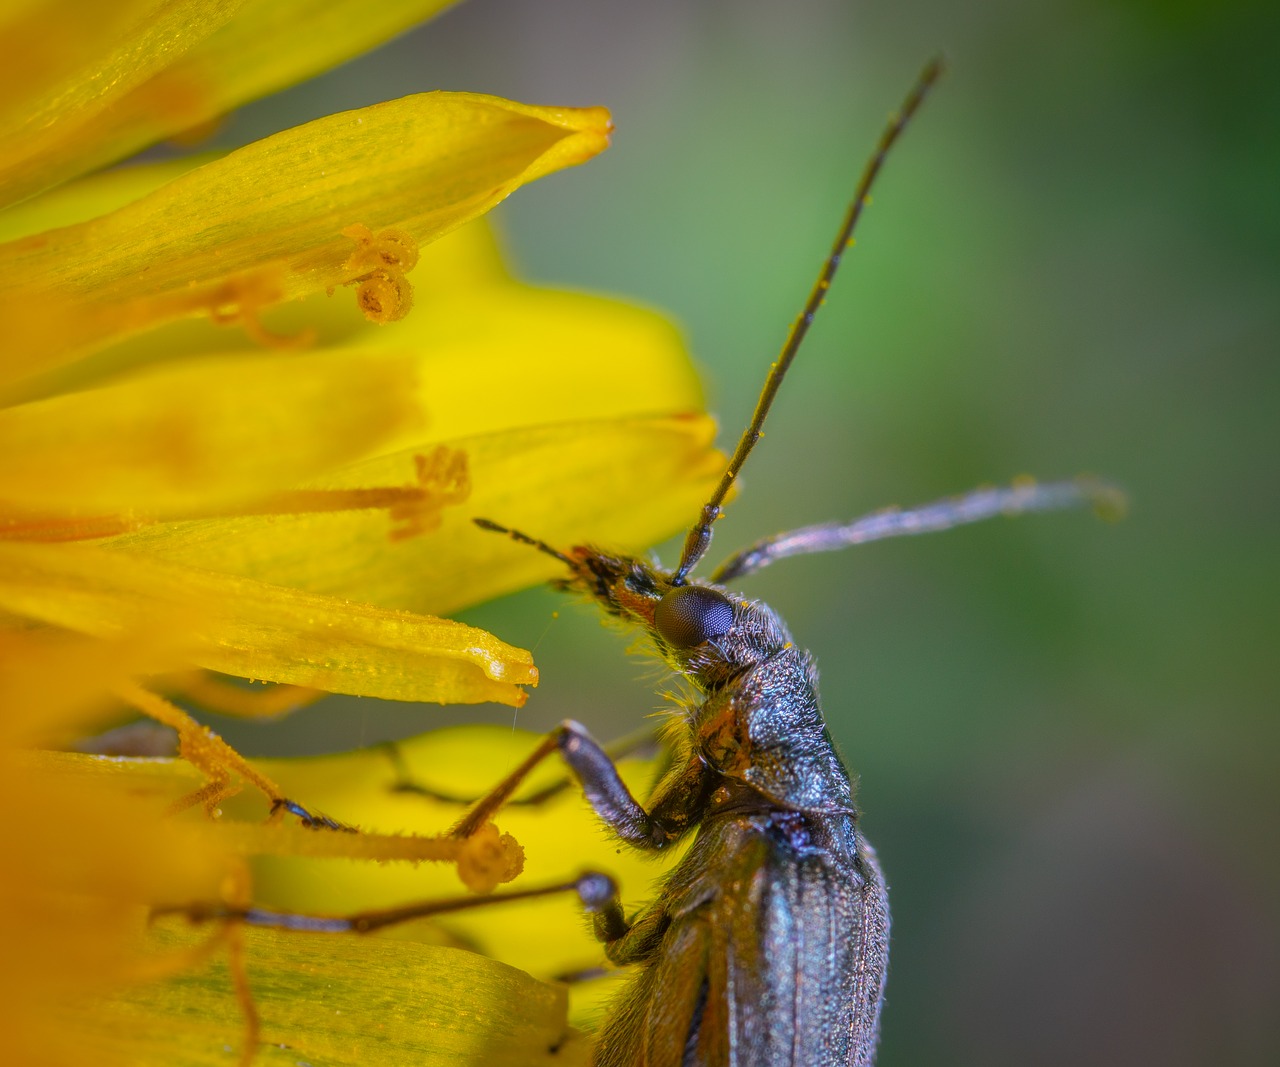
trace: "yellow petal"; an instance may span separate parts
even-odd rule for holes
[[[273,308],[263,315],[264,324],[280,337],[312,336],[316,342],[311,350],[341,346],[355,350],[414,350],[427,357],[433,346],[432,338],[457,303],[466,300],[468,307],[509,295],[541,293],[571,299],[568,295],[529,287],[511,278],[484,216],[426,245],[408,278],[420,293],[418,312],[389,331],[368,322],[346,290],[328,296],[323,292]],[[127,339],[5,390],[9,404],[91,387],[149,365],[202,355],[221,355],[233,352],[261,355],[261,342],[245,333],[203,318],[175,321]],[[0,214],[0,242],[16,240],[55,226],[67,226],[103,215],[143,197],[199,164],[190,160],[130,166],[80,180]],[[648,332],[683,364],[685,381],[694,377],[671,326],[660,327],[661,317],[629,305],[579,296],[584,307],[567,306],[562,310],[574,319],[580,312],[589,323],[602,318],[604,306],[618,308],[619,323],[600,343],[624,346],[629,356],[635,345],[626,340],[627,321],[648,320]],[[487,337],[510,317],[504,306],[491,308],[500,325],[491,324],[488,312],[472,318],[477,334]],[[567,328],[573,344],[573,322],[552,319],[547,325],[548,338]],[[511,347],[512,360],[519,358],[524,343]],[[532,344],[546,347],[535,333]]]
[[[225,973],[225,948],[210,965],[154,984],[129,984],[137,975],[171,973],[221,932],[216,924],[193,930],[185,918],[164,921],[142,938],[146,905],[218,904],[230,869],[229,854],[214,847],[235,826],[160,818],[151,796],[124,795],[120,780],[79,773],[75,764],[106,763],[81,757],[14,762],[0,756],[0,810],[6,818],[6,867],[21,876],[0,880],[0,936],[4,937],[6,966],[0,969],[0,1018],[11,1063],[204,1063],[242,1040],[244,1017]],[[309,1050],[316,1062],[381,1063],[411,1052],[415,1063],[484,1061],[476,1050],[486,1034],[515,1048],[536,1038],[550,1046],[566,1035],[564,991],[472,953],[341,935],[321,939],[254,931],[248,937],[248,968],[268,1043]],[[364,836],[271,827],[313,845],[364,842]],[[364,991],[349,988],[362,975]],[[409,1007],[429,1014],[404,1016]]]
[[[9,884],[20,879],[5,879],[2,892],[24,895],[58,891],[93,894],[133,905],[192,899],[216,899],[232,848],[219,850],[200,824],[187,824],[163,817],[162,811],[153,805],[115,789],[107,781],[84,775],[59,773],[48,761],[35,763],[7,752],[2,756],[6,782],[0,789],[0,805],[7,814],[6,869],[27,870],[32,882],[26,886]],[[5,921],[13,919],[12,909],[5,908]],[[14,817],[17,811],[27,811],[27,818]]]
[[[490,824],[466,840],[449,836],[448,825],[417,819],[412,830],[365,822],[357,832],[323,832],[294,821],[264,822],[262,799],[249,789],[222,799],[217,821],[195,813],[181,823],[188,844],[213,856],[269,856],[313,859],[328,863],[336,859],[373,861],[379,868],[394,861],[421,872],[423,863],[439,864],[447,894],[464,896],[464,886],[485,893],[517,877],[523,869],[523,849],[514,838]],[[205,783],[204,773],[185,759],[128,758],[95,756],[67,752],[25,751],[13,762],[22,771],[56,783],[63,792],[121,796],[148,801],[148,813],[173,812],[172,803]],[[332,800],[361,813],[362,819],[378,813],[367,801],[385,792],[388,765],[385,759],[377,762],[378,777],[372,776],[369,762],[353,755],[280,761],[289,773],[292,785],[325,783],[326,804]],[[161,904],[214,903],[214,898],[159,894],[146,900]],[[329,776],[354,775],[338,790]],[[254,761],[254,774],[261,774],[262,761]]]
[[[284,788],[373,829],[428,833],[453,824],[466,809],[466,800],[482,796],[541,742],[541,735],[494,726],[468,726],[435,731],[397,743],[399,755],[413,782],[459,800],[457,804],[390,788],[397,780],[394,765],[383,748],[320,758],[257,761]],[[559,883],[587,869],[603,870],[617,880],[628,915],[650,898],[654,878],[679,860],[681,848],[658,856],[618,847],[583,800],[580,788],[571,783],[564,791],[538,805],[507,804],[498,816],[503,829],[519,840],[525,852],[525,870],[512,889]],[[341,865],[306,858],[270,857],[255,862],[255,898],[272,906],[318,914],[384,907],[454,895],[458,880],[448,867]],[[433,922],[480,950],[542,978],[603,964],[603,949],[582,919],[582,906],[572,892],[557,896],[441,917]],[[620,774],[636,794],[643,797],[654,781],[655,761],[629,758],[619,761]],[[540,767],[516,795],[516,801],[567,777],[563,763],[552,757]],[[413,929],[404,929],[399,936],[413,937]]]
[[[472,952],[390,939],[246,930],[247,967],[254,1000],[263,1020],[255,1066],[292,1067],[300,1063],[360,1067],[586,1067],[590,1043],[567,1027],[565,987],[535,981],[524,973]],[[226,1050],[239,1046],[244,1023],[221,959],[206,968],[159,983],[129,987],[108,1000],[93,1001],[63,1015],[69,1038],[82,1047],[79,1062],[119,1061],[142,1067],[204,1067],[233,1060]],[[155,951],[175,951],[203,936],[178,923],[160,924],[149,940]]]
[[[448,6],[451,0],[385,0],[375,5],[348,0],[251,0],[241,3],[206,0],[135,0],[105,4],[92,0],[58,0],[34,4],[0,23],[0,44],[7,59],[0,77],[0,141],[9,147],[0,163],[0,204],[13,202],[67,178],[124,157],[153,142],[215,119],[246,101],[304,79],[372,47]]]
[[[58,631],[0,629],[0,709],[0,746],[71,744],[109,714],[118,714],[118,702],[109,695],[116,687],[137,676],[162,672],[181,662],[174,654],[185,626],[179,617],[150,620],[148,627],[115,640],[100,640]]]
[[[165,525],[117,540],[115,545],[201,566],[379,602],[385,606],[455,608],[550,574],[545,561],[482,537],[464,520],[477,513],[546,530],[544,536],[570,544],[585,540],[637,549],[689,523],[723,463],[710,448],[711,422],[695,418],[626,420],[628,416],[699,409],[703,398],[677,331],[660,315],[613,300],[526,286],[507,278],[485,224],[467,225],[429,248],[411,277],[426,295],[422,311],[392,331],[374,329],[349,310],[309,316],[323,339],[332,343],[356,343],[370,353],[407,346],[416,352],[422,404],[431,412],[428,432],[402,442],[403,450],[307,483],[314,491],[340,492],[403,484],[414,474],[414,458],[443,443],[466,456],[473,494],[465,507],[444,515],[446,533],[429,539],[388,544],[391,525],[382,513],[245,516]],[[450,583],[447,595],[437,596],[430,586],[436,579]],[[494,549],[508,553],[494,571]],[[481,593],[469,597],[465,587],[475,580]],[[503,575],[507,563],[520,568],[517,575]]]
[[[147,904],[163,900],[216,899],[229,859],[208,847],[208,842],[134,798],[85,783],[54,779],[12,760],[0,753],[0,815],[5,821],[4,862],[6,876],[0,880],[0,939],[5,947],[5,964],[0,969],[0,1025],[4,1032],[7,1063],[83,1062],[83,1049],[75,1059],[55,1013],[89,993],[120,983],[146,952],[137,939]]]
[[[244,579],[95,548],[0,543],[0,609],[89,634],[109,635],[138,627],[154,617],[179,612],[193,620],[189,662],[237,676],[297,684],[329,691],[415,701],[524,703],[523,685],[537,684],[529,653],[508,646],[482,631],[457,623],[318,596]]]
[[[548,1039],[548,1049],[566,1035],[564,986],[546,986],[500,963],[422,944],[423,923],[384,938],[249,931],[247,964],[256,1005],[263,1018],[264,1056],[278,1043],[327,1063],[434,1062],[467,1063],[538,1062],[520,1042]],[[75,1000],[73,1011],[50,1013],[82,1048],[131,1063],[184,1063],[240,1042],[244,1024],[220,957],[201,972],[183,972],[157,985],[131,985],[100,1001]],[[326,806],[348,807],[369,825],[436,832],[456,820],[461,806],[421,803],[421,798],[388,791],[390,763],[382,752],[365,751],[344,756],[272,761],[293,790],[317,790]],[[275,875],[317,882],[324,913],[341,914],[368,900],[401,904],[414,899],[464,897],[452,868],[433,864],[413,868],[292,858],[276,860],[252,894],[259,903],[292,905],[287,891],[270,892]],[[405,757],[414,773],[426,772],[432,785],[479,793],[532,745],[531,735],[484,729],[453,731],[405,744]],[[571,895],[553,901],[551,929],[523,930],[523,923],[544,913],[513,904],[478,909],[454,932],[478,928],[487,947],[534,936],[514,954],[542,963],[543,974],[564,958],[596,959],[600,951],[582,926],[579,906]],[[111,760],[38,753],[31,762],[65,796],[109,785],[157,808],[172,794],[187,789],[196,774],[177,761]],[[246,826],[224,818],[219,825],[200,819],[174,822],[175,832],[238,848],[243,830],[272,837],[272,853],[323,854],[307,846],[340,847],[363,843],[364,835],[326,834],[289,827]],[[598,865],[616,850],[598,834],[586,830],[586,849],[575,848],[589,817],[571,814],[567,824],[538,811],[523,811],[522,821],[540,826],[542,839],[560,842],[556,864]],[[216,932],[216,927],[193,933],[184,921],[159,923],[146,943],[130,954],[164,958]],[[219,899],[210,885],[197,883],[154,903],[214,903]],[[638,889],[652,867],[631,854],[625,867]],[[628,762],[622,768],[634,786],[647,768]],[[140,1011],[151,1021],[141,1030],[123,1022]],[[562,771],[549,764],[534,780],[542,784]],[[551,940],[557,930],[569,934],[564,945]],[[347,995],[358,975],[364,990]],[[459,995],[455,982],[464,981],[467,995]],[[302,851],[290,847],[289,837],[301,842]],[[366,1048],[370,1031],[379,1038]]]
[[[397,765],[383,747],[330,756],[258,761],[256,765],[289,792],[372,831],[436,834],[459,820],[469,800],[484,794],[539,743],[539,736],[492,725],[443,729],[398,743],[399,764],[414,782],[456,802],[390,788],[398,781]],[[245,834],[277,833],[254,866],[253,898],[262,905],[323,916],[462,895],[457,875],[450,865],[354,864],[313,857],[282,838],[290,832],[305,845],[342,847],[353,835],[320,835],[297,828],[260,828],[228,819],[260,816],[260,801],[243,794],[224,803],[224,824],[207,830],[224,847],[244,848]],[[501,827],[522,842],[526,869],[514,889],[561,882],[587,869],[604,870],[617,880],[628,914],[650,899],[653,880],[680,860],[681,848],[657,857],[615,846],[572,784],[556,797],[528,807],[519,801],[567,777],[563,765],[553,758],[538,767],[499,815]],[[466,944],[543,979],[603,964],[603,950],[582,919],[581,903],[569,894],[463,912],[388,930],[389,938]],[[77,772],[105,776],[130,793],[164,802],[190,789],[200,776],[183,762],[164,760],[97,760],[49,757]],[[573,986],[571,1017],[577,1026],[593,1023],[618,986],[613,980]],[[659,769],[653,761],[624,758],[618,763],[622,776],[636,795],[644,795]]]
[[[364,512],[213,519],[154,526],[107,542],[117,549],[331,595],[349,596],[386,606],[443,615],[559,574],[564,569],[556,560],[473,526],[472,516],[486,517],[520,529],[562,548],[588,542],[636,551],[692,522],[723,468],[723,457],[711,447],[716,428],[710,416],[561,423],[451,441],[448,446],[467,455],[472,490],[465,506],[444,510],[435,535],[389,542],[386,515]],[[357,464],[316,484],[334,488],[397,483],[410,476],[414,452],[405,452]]]
[[[371,339],[386,347],[412,346],[420,355],[419,369],[423,400],[433,413],[428,440],[444,441],[515,428],[569,421],[664,415],[702,409],[701,388],[677,330],[660,314],[619,301],[583,294],[511,284],[442,295],[443,305],[437,313],[416,313],[393,334]],[[428,300],[434,290],[418,283],[414,280]],[[425,439],[402,439],[405,448]]]
[[[356,259],[361,240],[345,232],[358,224],[375,234],[395,228],[420,246],[485,212],[523,183],[590,158],[608,145],[609,117],[606,110],[537,108],[472,94],[429,93],[324,118],[260,141],[187,173],[143,199],[99,219],[0,245],[0,286],[7,290],[2,310],[14,327],[8,376],[14,379],[55,364],[78,352],[171,319],[202,314],[248,321],[273,303],[355,282],[369,273]]]
[[[184,173],[220,157],[213,153],[199,153],[179,158],[149,163],[130,163],[74,181],[0,211],[0,242],[8,242],[59,227],[85,222],[110,213],[149,194]]]
[[[296,357],[210,357],[152,371],[123,383],[0,410],[0,497],[7,511],[30,514],[51,511],[74,517],[106,512],[161,514],[216,507],[308,478],[365,455],[391,437],[424,426],[415,362],[406,356],[337,354]],[[17,519],[8,522],[12,537]]]
[[[98,164],[94,159],[75,160],[79,149],[97,138],[85,129],[96,123],[108,107],[166,67],[192,43],[214,31],[234,13],[235,3],[158,3],[153,0],[128,0],[103,5],[89,1],[35,2],[8,13],[0,23],[0,44],[7,58],[0,80],[0,140],[0,203],[9,204],[65,177]]]

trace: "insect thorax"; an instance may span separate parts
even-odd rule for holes
[[[821,714],[813,661],[808,653],[791,644],[749,668],[709,698],[698,710],[695,725],[702,754],[725,778],[740,781],[779,809],[813,813],[854,813],[853,792],[848,773],[836,751]]]

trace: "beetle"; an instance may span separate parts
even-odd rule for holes
[[[562,551],[523,532],[480,518],[477,524],[555,557],[567,570],[556,583],[647,634],[655,651],[688,686],[689,698],[671,733],[672,761],[645,805],[632,796],[607,752],[578,722],[565,721],[451,829],[454,837],[467,838],[486,825],[538,763],[559,751],[599,818],[626,846],[659,852],[692,835],[692,844],[664,880],[654,900],[632,918],[624,914],[612,878],[591,871],[567,883],[455,901],[436,901],[324,920],[251,908],[220,914],[258,925],[361,932],[444,911],[568,891],[579,895],[611,960],[636,972],[597,1036],[595,1067],[828,1067],[874,1063],[889,956],[890,916],[887,887],[875,852],[862,833],[853,787],[822,718],[816,666],[771,608],[730,591],[726,584],[787,556],[829,550],[883,538],[928,532],[992,517],[1091,504],[1103,509],[1119,504],[1115,489],[1089,480],[985,489],[911,510],[878,512],[850,522],[822,524],[775,535],[731,557],[705,581],[690,577],[711,544],[713,524],[760,434],[773,400],[834,277],[886,155],[943,71],[937,58],[925,66],[898,113],[891,118],[864,170],[821,272],[765,383],[754,413],[711,497],[688,532],[676,568],[584,545]]]

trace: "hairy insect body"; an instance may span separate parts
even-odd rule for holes
[[[563,584],[589,592],[608,612],[645,628],[670,666],[686,678],[703,699],[689,711],[675,749],[680,755],[650,798],[646,816],[620,811],[612,790],[599,788],[578,752],[564,751],[598,813],[626,842],[661,849],[692,830],[697,836],[652,903],[628,923],[599,916],[596,926],[614,963],[637,965],[639,970],[598,1037],[596,1067],[627,1065],[733,1067],[871,1064],[874,1059],[888,955],[889,913],[886,889],[873,850],[859,832],[850,779],[832,743],[819,708],[816,667],[772,610],[711,585],[672,585],[672,575],[637,561],[577,548],[575,575]]]

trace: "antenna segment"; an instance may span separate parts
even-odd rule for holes
[[[898,112],[892,115],[862,173],[831,250],[801,312],[792,325],[780,354],[772,366],[749,424],[740,439],[721,480],[686,537],[679,564],[672,577],[673,585],[683,585],[691,571],[708,550],[712,537],[712,526],[722,513],[724,500],[747,458],[761,437],[763,425],[782,382],[827,292],[848,247],[872,186],[890,150],[944,69],[941,57],[935,57],[924,68]]]

